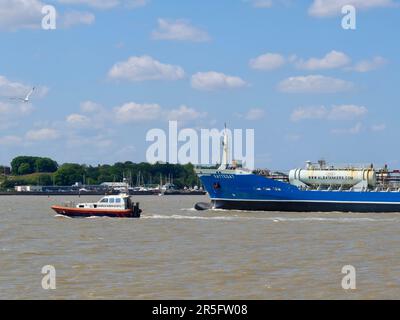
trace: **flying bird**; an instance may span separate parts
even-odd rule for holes
[[[9,99],[15,100],[19,100],[25,102],[23,103],[28,103],[30,98],[30,97],[34,91],[35,89],[35,87],[33,87],[25,97],[25,98],[18,97],[16,98],[11,98]]]

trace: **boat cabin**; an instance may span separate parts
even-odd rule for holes
[[[98,209],[124,210],[131,209],[133,206],[130,196],[126,194],[121,194],[119,195],[113,195],[105,196],[95,203],[80,203],[76,206],[77,208]]]

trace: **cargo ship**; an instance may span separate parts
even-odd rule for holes
[[[197,167],[196,171],[211,200],[208,204],[200,203],[195,206],[197,210],[216,209],[255,211],[319,212],[400,212],[400,170],[394,170],[390,171],[386,165],[380,169],[375,169],[373,165],[361,166],[331,166],[322,160],[317,163],[307,162],[305,168],[294,169],[287,173],[264,170],[247,170],[238,162],[228,163],[228,136],[225,131],[223,146],[222,164],[216,168]]]

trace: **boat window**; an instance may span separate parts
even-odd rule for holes
[[[110,198],[109,201],[109,203],[114,203],[115,202],[115,198]]]
[[[103,200],[102,198],[100,202],[103,203],[108,203],[108,199],[107,198],[103,198]]]
[[[114,199],[116,200],[116,203],[121,203],[121,199],[119,198]]]

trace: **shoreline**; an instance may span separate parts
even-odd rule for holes
[[[117,195],[118,193],[91,192],[80,193],[78,192],[0,192],[0,196],[80,196],[96,196],[113,195]],[[136,191],[134,192],[130,192],[131,197],[137,195],[144,196],[157,196],[161,195],[166,196],[180,195],[187,196],[191,195],[192,196],[196,195],[197,196],[203,196],[207,194],[206,192],[200,191],[187,192],[183,191],[165,192],[163,193],[148,191],[139,192],[141,191]]]

